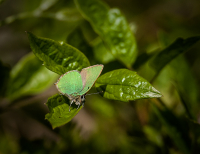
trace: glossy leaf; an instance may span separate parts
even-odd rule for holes
[[[12,100],[15,99],[16,99],[22,96],[39,93],[40,92],[46,89],[54,83],[58,77],[58,75],[52,72],[45,68],[35,55],[31,53],[21,59],[11,71],[7,94],[8,98]]]
[[[97,0],[75,0],[75,3],[81,13],[90,23],[96,32],[102,39],[105,43],[109,50],[115,58],[119,60],[129,68],[133,63],[135,60],[137,55],[137,51],[136,42],[131,30],[125,18],[122,14],[119,9],[110,9],[106,4],[101,1]]]
[[[27,33],[30,43],[30,45],[34,53],[38,58],[44,62],[44,66],[48,68],[48,69],[61,75],[71,70],[78,70],[78,71],[82,70],[82,68],[88,67],[90,64],[86,56],[81,52],[77,49],[63,42],[60,43],[56,41],[50,39],[38,37],[33,34],[29,32]]]
[[[157,106],[152,103],[152,106],[154,111],[158,117],[162,124],[166,129],[167,133],[171,138],[177,147],[181,150],[183,154],[190,154],[189,150],[190,148],[190,144],[191,142],[188,136],[190,134],[187,134],[187,127],[183,124],[181,123],[180,119],[177,118],[170,110],[165,107],[162,108],[164,109],[159,109]]]
[[[192,37],[185,39],[179,38],[169,46],[165,49],[160,52],[156,55],[154,56],[150,62],[150,65],[158,74],[162,69],[166,65],[172,60],[182,53],[186,51],[193,45],[200,40],[200,36],[195,36],[197,37]]]
[[[148,82],[137,74],[136,72],[125,69],[119,69],[107,73],[99,77],[96,82],[95,85],[98,91],[103,91],[103,97],[110,99],[124,101],[126,102],[130,100],[134,100],[148,98],[155,98],[160,97],[163,95],[158,91]]]
[[[70,109],[70,113],[69,110],[69,104],[70,104],[69,100],[66,96],[57,94],[49,98],[46,104],[48,106],[50,113],[46,114],[45,119],[47,119],[51,124],[53,128],[55,128],[63,125],[67,123],[81,110],[82,106],[82,104],[79,109],[76,108],[78,107],[74,104],[73,103]]]

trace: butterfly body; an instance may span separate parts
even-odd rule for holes
[[[103,65],[98,64],[100,65],[95,65],[82,69],[81,72],[75,71],[77,70],[70,71],[62,75],[58,80],[56,84],[55,84],[58,90],[61,94],[66,96],[69,98],[70,102],[70,107],[73,102],[79,107],[82,103],[83,106],[85,101],[85,96],[86,94],[91,88],[100,74],[103,68]]]

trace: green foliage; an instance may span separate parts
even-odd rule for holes
[[[124,69],[119,70],[115,70],[107,73],[100,77],[96,82],[95,86],[100,92],[103,91],[103,97],[107,98],[126,102],[130,100],[134,100],[148,98],[156,98],[162,96],[160,92],[158,91],[149,83],[134,72]],[[78,50],[66,44],[61,44],[52,40],[43,38],[39,38],[32,34],[33,33],[28,33],[29,40],[33,51],[37,57],[43,61],[45,66],[49,69],[60,74],[64,74],[64,71],[75,70],[79,70],[83,68],[81,67],[86,67],[89,63],[86,57]],[[55,109],[54,111],[50,110],[54,115],[51,114],[46,117],[51,123],[54,128],[62,125],[70,121],[78,112],[74,113],[65,113],[67,107],[62,107],[62,109]],[[83,36],[81,40],[75,44],[77,47],[81,48],[83,43]],[[53,103],[48,103],[48,106],[50,109]],[[53,98],[48,101],[51,102],[56,101]],[[79,32],[77,36],[82,36]],[[62,121],[57,123],[56,120]],[[87,50],[82,49],[85,51]],[[75,36],[77,35],[72,35]]]
[[[162,96],[162,94],[158,91],[147,81],[138,75],[136,74],[138,73],[125,69],[119,69],[107,73],[98,78],[95,84],[95,88],[96,87],[98,91],[103,91],[103,97],[110,99],[123,101],[126,102],[130,100],[134,100],[148,98],[157,98]]]
[[[105,46],[103,41],[99,38],[98,38],[94,40],[92,44],[93,45],[93,49],[94,55],[96,60],[101,63],[106,64],[115,60],[115,58],[113,56]],[[99,54],[100,53],[102,54]]]
[[[46,104],[48,106],[50,113],[48,113],[45,117],[51,124],[53,128],[55,128],[63,125],[70,121],[77,113],[81,110],[82,106],[78,109],[75,108],[73,104],[69,112],[69,103],[70,105],[69,99],[65,96],[57,94],[49,98]]]
[[[165,49],[160,52],[156,55],[154,56],[150,62],[151,67],[158,73],[162,70],[162,68],[172,60],[182,53],[188,50],[189,48],[200,40],[200,37],[198,36],[194,37],[192,37],[185,39],[179,38],[169,46]]]
[[[96,32],[102,39],[105,43],[109,50],[115,58],[120,60],[123,64],[124,63],[129,69],[135,60],[137,55],[137,47],[135,39],[132,33],[126,20],[122,14],[119,9],[109,9],[109,8],[106,4],[101,1],[95,0],[87,0],[83,1],[79,0],[75,0],[75,3],[83,16],[89,21]]]
[[[30,45],[34,53],[38,58],[44,62],[44,66],[48,68],[48,69],[61,75],[71,70],[78,70],[80,71],[81,69],[86,67],[89,66],[89,62],[87,58],[85,55],[75,48],[63,42],[57,42],[50,39],[42,38],[36,36],[29,32],[27,32],[28,37],[30,42]]]
[[[76,48],[83,53],[84,53],[85,56],[89,59],[90,63],[94,63],[93,53],[92,48],[88,43],[84,36],[84,35],[81,29],[79,28],[76,29],[70,34],[69,35],[67,38],[67,43],[71,45]]]
[[[200,12],[198,7],[199,3],[195,0],[181,2],[177,1],[150,1],[144,0],[142,4],[134,1],[77,0],[44,0],[24,1],[16,0],[16,2],[0,0],[0,27],[0,117],[0,154],[42,154],[75,153],[86,154],[90,153],[129,154],[197,154],[200,150],[200,124],[199,120],[200,106],[199,88],[200,78],[199,69],[200,63],[199,20]],[[95,64],[104,64],[104,69],[94,85],[85,96],[85,105],[79,107],[75,101],[69,109],[69,98],[65,95],[60,95],[54,84],[60,75],[72,70],[79,70]],[[98,95],[91,95],[97,91]],[[96,72],[91,71],[90,76]],[[22,33],[26,30],[31,32]],[[90,84],[94,82],[88,80]]]
[[[159,109],[157,106],[153,105],[153,108],[158,117],[162,123],[165,127],[167,134],[171,137],[173,141],[180,150],[185,154],[189,154],[190,153],[190,149],[189,151],[191,144],[190,146],[191,140],[190,142],[188,131],[187,129],[189,129],[185,126],[186,125],[181,123],[181,119],[179,119],[169,110],[165,107],[162,108],[164,109]]]
[[[13,100],[26,95],[36,94],[41,92],[45,90],[47,88],[52,85],[52,84],[58,77],[58,75],[50,71],[43,66],[42,65],[41,61],[39,61],[32,53],[22,58],[15,66],[11,71],[10,74],[10,79],[8,85],[9,88],[7,90],[7,97],[12,100]]]

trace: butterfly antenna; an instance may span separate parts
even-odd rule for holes
[[[103,91],[100,91],[100,92],[87,94],[85,95],[91,95],[96,94],[103,93]]]

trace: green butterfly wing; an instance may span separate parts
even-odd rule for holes
[[[61,76],[56,84],[56,86],[58,90],[60,93],[69,95],[76,96],[80,95],[79,93],[83,88],[82,78],[79,72],[77,71],[71,71],[69,72],[68,72]]]
[[[97,79],[101,73],[103,68],[103,65],[94,65],[83,69],[82,70],[80,74],[82,78],[83,88],[79,93],[81,95],[83,95],[89,91]]]

